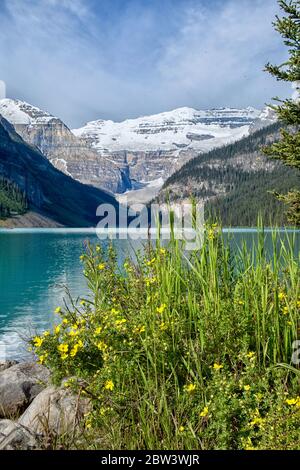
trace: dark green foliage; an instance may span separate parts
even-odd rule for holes
[[[278,80],[297,83],[299,92],[300,70],[300,0],[295,0],[285,1],[281,0],[278,2],[285,15],[281,18],[277,16],[274,25],[275,29],[280,33],[284,40],[284,44],[289,48],[289,60],[280,66],[267,64],[266,70]],[[281,160],[288,166],[295,167],[299,170],[300,166],[300,100],[299,95],[294,100],[290,99],[282,100],[276,99],[280,104],[273,107],[276,111],[281,121],[287,124],[290,128],[281,132],[281,140],[278,142],[264,149],[265,154],[274,158]],[[278,198],[289,206],[288,213],[288,217],[289,221],[296,225],[300,225],[300,192],[298,188],[293,189],[284,195],[277,195]]]
[[[266,225],[284,225],[288,222],[283,202],[275,198],[271,193],[274,191],[279,193],[284,192],[299,185],[299,178],[296,170],[285,166],[280,162],[270,161],[264,162],[260,149],[264,146],[279,139],[282,124],[278,122],[260,130],[237,142],[198,156],[185,164],[181,169],[170,177],[166,182],[163,189],[163,194],[169,196],[171,200],[187,199],[193,196],[200,200],[206,200],[206,216],[216,216],[226,226],[255,226],[259,213]],[[256,161],[261,162],[255,170]]]
[[[4,178],[0,177],[0,218],[7,218],[15,214],[23,214],[27,211],[28,207],[28,202],[25,193],[14,183]]]
[[[287,184],[298,183],[298,178],[294,171],[284,168],[280,165],[271,173],[262,170],[254,173],[244,173],[242,184],[238,186],[226,196],[221,197],[217,197],[207,203],[205,209],[207,218],[211,217],[222,221],[225,226],[254,226],[257,221],[258,215],[260,215],[265,226],[271,226],[275,225],[282,226],[286,225],[288,221],[283,202],[275,198],[272,189],[277,187],[277,191],[281,192],[286,190]]]

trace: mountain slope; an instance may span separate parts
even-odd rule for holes
[[[253,108],[239,109],[224,108],[202,111],[184,107],[171,111],[149,116],[118,122],[100,120],[87,123],[83,128],[73,130],[73,133],[101,155],[120,165],[127,164],[129,176],[132,182],[143,183],[160,179],[164,180],[190,158],[216,147],[238,140],[250,132],[250,128],[259,117],[261,113]]]
[[[25,193],[31,209],[48,217],[63,225],[76,227],[93,225],[97,222],[96,211],[99,204],[106,202],[118,207],[116,200],[106,192],[79,183],[55,168],[37,149],[27,144],[23,140],[15,131],[13,127],[0,115],[0,176],[16,184]]]
[[[275,123],[270,126],[259,130],[240,141],[198,156],[187,163],[167,180],[159,195],[160,201],[169,198],[173,200],[186,200],[193,196],[198,200],[206,203],[206,213],[216,215],[220,217],[224,225],[251,225],[256,223],[259,211],[264,215],[265,222],[269,224],[270,218],[275,222],[280,224],[285,222],[283,205],[267,192],[275,190],[283,193],[292,187],[299,187],[299,177],[294,170],[283,166],[280,162],[268,159],[260,151],[260,147],[279,138],[280,123]]]
[[[0,100],[0,114],[13,125],[16,131],[23,139],[26,142],[37,147],[49,160],[55,167],[77,180],[85,184],[90,184],[96,187],[106,189],[113,192],[121,192],[126,189],[131,187],[126,178],[122,168],[102,157],[93,149],[88,147],[82,140],[78,139],[60,119],[38,108],[20,100],[6,99]]]

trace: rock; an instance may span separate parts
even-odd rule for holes
[[[12,366],[0,373],[0,417],[5,418],[11,418],[23,412],[24,410],[32,401],[49,383],[50,373],[48,369],[41,365],[33,363],[21,363]]]
[[[58,388],[51,386],[41,392],[33,401],[20,418],[18,423],[28,428],[35,433],[47,435],[51,434],[58,435],[72,432],[78,429],[78,425],[82,419],[84,415],[89,409],[89,400],[75,396],[67,388]]]
[[[13,366],[14,365],[18,364],[18,362],[14,360],[7,360],[5,361],[0,361],[0,372],[1,372]]]
[[[32,450],[40,448],[39,438],[30,431],[19,424],[14,422],[10,420],[4,419],[6,420],[0,420],[0,450]]]

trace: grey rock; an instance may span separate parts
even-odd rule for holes
[[[40,448],[39,438],[32,432],[21,425],[10,420],[4,419],[6,420],[0,420],[0,450],[34,450]]]
[[[18,362],[14,360],[7,360],[5,361],[0,361],[0,372],[1,372],[13,366],[14,364],[15,366]]]
[[[0,373],[0,417],[5,418],[11,418],[23,412],[24,410],[41,391],[48,385],[50,377],[50,371],[41,365],[33,363],[20,363],[8,368]]]
[[[80,398],[71,393],[67,388],[57,388],[52,385],[41,392],[33,401],[18,421],[18,423],[28,428],[35,433],[47,435],[60,435],[66,433],[78,432],[80,422],[89,409],[89,400]]]

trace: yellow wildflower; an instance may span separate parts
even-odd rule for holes
[[[145,278],[145,282],[147,287],[148,287],[153,284],[157,281],[156,277],[152,277],[148,278]]]
[[[72,330],[69,332],[69,336],[74,337],[78,335],[79,333],[79,331],[75,330],[77,331]]]
[[[200,414],[200,417],[206,417],[208,415],[209,411],[209,410],[207,406],[206,405]]]
[[[76,343],[71,350],[70,353],[70,354],[71,357],[75,357],[78,351],[79,347],[78,343],[77,345]]]
[[[153,258],[145,264],[147,264],[147,266],[151,266],[154,262],[155,264],[156,258],[155,257]]]
[[[255,352],[249,351],[251,352],[248,352],[246,356],[251,359],[255,356]]]
[[[38,336],[37,336],[33,338],[33,342],[35,347],[37,348],[41,347],[41,346],[43,343],[44,339]]]
[[[196,389],[196,385],[194,384],[189,384],[184,386],[184,390],[188,393],[193,393]]]
[[[63,353],[67,353],[69,348],[69,345],[64,343],[60,344],[59,345],[57,348],[59,352]]]
[[[246,385],[242,388],[246,391],[249,391],[251,389],[250,385]]]
[[[60,325],[57,325],[54,330],[55,334],[59,334],[60,330]]]
[[[66,325],[68,324],[68,321],[65,317],[62,322],[65,326]]]
[[[57,307],[54,311],[55,314],[60,314],[62,310],[61,311],[61,307]]]
[[[219,369],[223,368],[223,365],[216,363],[214,363],[213,368],[213,369],[217,370],[221,370]]]
[[[166,254],[166,250],[164,248],[160,248],[160,254],[165,255]]]
[[[160,307],[157,307],[157,313],[161,314],[166,310],[167,306],[164,302]]]
[[[299,397],[288,399],[286,399],[286,403],[290,406],[294,406],[294,405],[298,407],[300,407],[300,396],[297,396]]]
[[[253,414],[252,420],[249,424],[250,427],[252,428],[256,426],[259,427],[263,427],[265,419],[260,416],[260,413],[258,409],[256,409],[254,415]]]
[[[107,344],[102,341],[100,341],[96,344],[97,348],[101,351],[105,351],[108,347]]]
[[[101,333],[102,331],[102,327],[97,327],[95,330],[95,334],[97,335]]]
[[[44,331],[43,336],[46,337],[50,335],[50,331],[49,330],[45,330],[47,331]]]
[[[283,315],[287,315],[289,313],[289,309],[286,305],[283,309],[283,313],[282,311]]]
[[[41,364],[43,364],[48,356],[48,353],[46,353],[44,354],[40,356],[39,357],[39,361],[37,361]]]
[[[286,298],[286,296],[284,292],[280,292],[278,295],[278,299],[282,301]]]
[[[159,329],[162,331],[164,331],[168,329],[168,325],[164,322],[161,322],[159,326]]]
[[[111,392],[114,388],[114,384],[112,380],[107,380],[104,385],[104,388],[107,390],[111,390]]]
[[[184,426],[180,426],[179,428],[179,432],[181,433],[185,431],[185,427]]]
[[[127,322],[127,321],[124,317],[123,319],[119,319],[115,321],[115,325],[117,326],[121,326],[123,324]]]
[[[104,270],[106,266],[105,263],[101,263],[98,265],[98,269],[100,270]]]
[[[143,325],[141,326],[136,327],[133,329],[133,333],[135,334],[139,334],[143,332],[145,332],[145,326]]]

